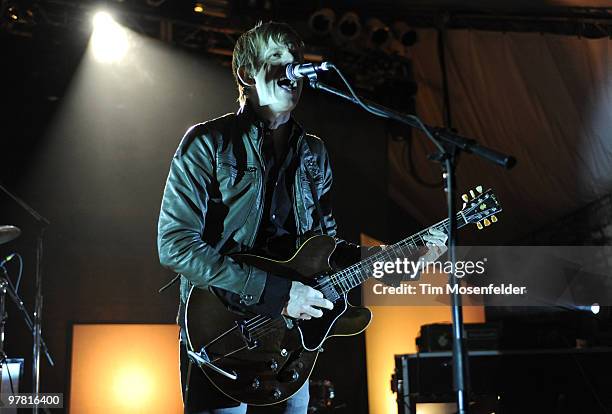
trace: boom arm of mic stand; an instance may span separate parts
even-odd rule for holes
[[[508,169],[512,168],[516,163],[516,159],[512,156],[481,146],[474,140],[460,136],[442,128],[438,128],[429,126],[416,120],[414,116],[405,114],[361,98],[359,99],[368,106],[373,114],[400,122],[421,130],[425,127],[431,135],[439,141],[448,143],[459,148],[464,151],[472,153],[488,161]],[[323,83],[315,81],[310,83],[314,88],[322,90],[360,105],[359,101],[354,97]]]

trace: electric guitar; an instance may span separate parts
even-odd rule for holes
[[[323,317],[297,321],[283,317],[272,318],[260,315],[246,314],[230,309],[210,291],[192,287],[188,295],[185,316],[189,355],[218,389],[232,399],[252,405],[270,405],[286,400],[299,390],[308,379],[324,342],[330,337],[355,335],[365,330],[370,323],[371,313],[368,308],[352,306],[347,300],[347,292],[372,277],[374,261],[386,261],[396,257],[409,257],[425,243],[422,238],[432,227],[447,232],[449,223],[446,219],[386,248],[382,251],[339,271],[334,271],[330,265],[330,257],[335,249],[335,239],[325,235],[313,236],[305,241],[289,260],[280,261],[249,254],[232,255],[233,259],[269,272],[305,283],[321,291],[326,298],[335,304],[333,310],[323,310]],[[459,228],[475,222],[480,229],[497,221],[496,214],[502,210],[492,190],[483,191],[481,186],[463,196],[464,206],[457,214],[457,224]]]

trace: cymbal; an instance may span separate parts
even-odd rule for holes
[[[11,241],[17,238],[21,234],[21,230],[17,227],[10,225],[0,225],[0,244],[3,244]]]

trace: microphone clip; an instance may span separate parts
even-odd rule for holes
[[[297,80],[301,78],[307,78],[311,87],[316,89],[318,81],[318,71],[325,71],[329,70],[333,68],[333,64],[330,62],[322,62],[318,64],[313,63],[293,64],[288,64],[286,67],[286,74],[287,78],[293,81]]]

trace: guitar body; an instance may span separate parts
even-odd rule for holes
[[[330,337],[355,335],[365,330],[371,319],[371,312],[366,308],[353,306],[348,303],[346,295],[333,292],[323,294],[334,301],[334,310],[324,310],[322,318],[287,322],[282,316],[276,319],[239,313],[231,310],[215,295],[207,290],[192,288],[188,296],[185,317],[189,350],[206,356],[207,360],[218,369],[214,369],[206,364],[200,365],[206,375],[217,388],[232,399],[252,405],[268,405],[278,403],[285,400],[297,392],[308,379],[316,361],[318,353],[326,339]],[[290,279],[297,280],[317,288],[321,278],[333,272],[328,261],[335,248],[335,239],[323,235],[309,238],[288,261],[279,261],[248,254],[232,255],[235,260]]]
[[[213,293],[207,290],[192,288],[188,295],[185,319],[188,341],[188,351],[214,385],[222,392],[234,400],[253,405],[271,405],[285,400],[298,391],[308,379],[324,342],[328,337],[356,335],[366,329],[371,319],[371,313],[367,308],[351,306],[347,300],[347,292],[372,276],[372,263],[406,256],[425,244],[423,236],[433,228],[447,233],[450,223],[447,219],[404,239],[361,261],[335,273],[329,263],[336,246],[334,239],[328,236],[314,236],[304,242],[290,260],[280,261],[254,255],[242,254],[232,256],[235,260],[290,279],[300,281],[321,291],[325,297],[334,303],[334,310],[324,310],[322,317],[309,320],[291,321],[280,316],[274,319],[258,315],[245,314],[236,309],[230,309]],[[497,221],[495,214],[501,211],[498,201],[490,189],[484,192],[479,185],[456,217],[457,229],[474,222],[481,228]]]

